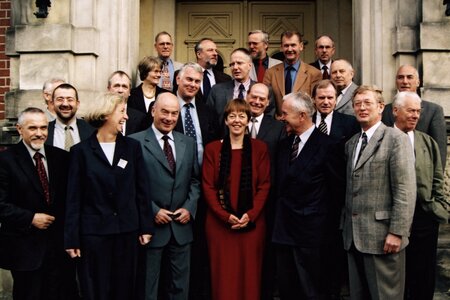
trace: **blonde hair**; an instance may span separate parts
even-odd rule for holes
[[[89,112],[85,116],[85,120],[93,126],[93,127],[98,128],[102,127],[106,121],[106,116],[112,114],[118,105],[127,101],[121,95],[116,93],[106,92],[108,93],[99,94],[91,105]]]

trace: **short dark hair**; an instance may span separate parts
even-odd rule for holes
[[[249,104],[243,99],[235,98],[227,103],[224,109],[223,117],[224,121],[230,113],[234,111],[240,112],[244,112],[247,116],[249,121],[251,117],[251,110]]]
[[[112,78],[116,75],[118,75],[122,77],[127,77],[129,81],[129,86],[131,89],[131,79],[129,75],[125,72],[121,70],[117,70],[110,75],[108,79],[108,88],[112,87],[111,86],[111,82]]]
[[[280,42],[282,42],[282,39],[285,37],[290,38],[294,36],[295,35],[297,36],[300,43],[304,42],[303,41],[303,34],[297,31],[286,31],[281,34]]]
[[[68,83],[62,83],[53,90],[52,97],[52,101],[54,101],[54,97],[55,93],[58,89],[71,89],[75,91],[75,97],[78,102],[79,99],[77,89],[75,87]]]
[[[336,94],[336,98],[338,95],[337,88],[335,84],[330,80],[329,79],[325,79],[320,81],[313,87],[312,94],[312,98],[314,98],[316,97],[317,89],[322,89],[326,88],[331,85],[335,90]]]

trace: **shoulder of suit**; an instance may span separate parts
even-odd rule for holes
[[[44,144],[45,151],[47,156],[49,157],[54,156],[66,158],[68,158],[69,154],[70,153],[57,147],[51,146],[53,145]]]

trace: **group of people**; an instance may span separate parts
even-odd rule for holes
[[[421,99],[417,93],[420,83],[417,70],[409,64],[399,67],[396,78],[398,92],[392,104],[385,105],[380,89],[370,85],[357,86],[353,81],[354,71],[350,63],[343,59],[333,60],[335,49],[333,38],[323,35],[315,40],[316,61],[308,65],[299,59],[304,46],[301,33],[290,31],[282,33],[280,48],[285,60],[276,60],[268,56],[268,34],[255,29],[248,34],[248,48],[236,48],[230,55],[230,76],[215,68],[218,61],[218,48],[211,38],[200,39],[194,47],[196,62],[179,63],[170,59],[174,43],[169,33],[161,32],[154,38],[158,57],[146,56],[140,61],[137,70],[141,83],[132,89],[130,75],[117,70],[108,78],[107,91],[90,102],[88,112],[81,120],[76,115],[80,101],[75,87],[57,78],[49,80],[42,87],[47,109],[29,107],[19,114],[17,128],[22,140],[0,154],[0,267],[12,271],[14,299],[228,299],[267,300],[278,294],[280,299],[339,299],[342,286],[348,282],[350,299],[433,299],[438,225],[448,221],[448,203],[443,190],[443,170],[446,160],[446,134],[442,107]]]

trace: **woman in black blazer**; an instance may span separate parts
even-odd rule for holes
[[[151,115],[151,108],[154,102],[159,94],[165,92],[170,92],[170,91],[163,89],[158,86],[161,76],[162,62],[159,58],[150,56],[146,56],[138,63],[138,68],[140,80],[143,81],[140,85],[130,90],[130,96],[128,100],[128,106],[138,110],[146,114]]]
[[[125,102],[121,95],[109,93],[100,96],[95,100],[93,109],[86,115],[86,120],[97,129],[91,137],[72,147],[70,155],[70,163],[65,226],[65,249],[72,258],[77,258],[80,283],[83,299],[135,299],[135,290],[138,244],[145,245],[150,241],[153,230],[152,212],[146,176],[145,166],[139,142],[121,135],[122,127],[127,118]]]

